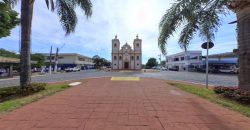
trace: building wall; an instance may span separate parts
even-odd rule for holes
[[[93,60],[92,62],[92,58],[84,56],[77,54],[60,54],[59,52],[58,57],[58,64],[73,64],[78,66],[89,65],[94,65]],[[49,54],[44,54],[45,56],[45,62],[49,63],[50,62],[49,57],[50,57]],[[55,55],[52,55],[52,60],[51,60],[54,65],[55,62]]]
[[[172,55],[166,57],[166,67],[170,69],[178,68],[179,70],[183,71],[187,71],[193,67],[200,67],[198,66],[202,65],[202,52],[200,51],[186,51],[188,52],[183,52]]]

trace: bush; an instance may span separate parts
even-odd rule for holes
[[[17,91],[17,86],[12,87],[0,88],[0,99],[3,98],[13,95],[15,95]]]
[[[219,86],[214,88],[214,92],[224,97],[224,98],[228,98],[236,101],[241,103],[250,104],[250,91],[240,89],[236,87],[225,87]]]
[[[19,89],[19,87],[17,86],[2,88],[0,88],[0,99],[15,95],[21,94],[22,95],[27,95],[38,92],[42,90],[45,90],[45,88],[47,84],[45,83],[31,83],[27,88],[23,90]]]
[[[45,88],[47,84],[45,83],[32,83],[25,89],[19,89],[17,93],[21,94],[22,95],[28,95],[38,92],[42,90],[43,90],[47,89]]]

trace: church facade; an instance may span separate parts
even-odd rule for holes
[[[112,58],[111,68],[114,70],[140,70],[142,67],[142,40],[138,38],[138,34],[136,37],[136,38],[133,43],[133,47],[132,47],[128,44],[127,43],[120,47],[120,42],[116,35],[114,39],[112,39]]]

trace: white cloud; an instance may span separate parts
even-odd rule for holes
[[[171,5],[171,1],[163,0],[93,0],[93,15],[88,20],[80,9],[77,9],[78,19],[78,25],[74,33],[67,37],[65,35],[58,18],[56,12],[53,13],[47,9],[44,0],[37,0],[35,2],[32,32],[32,48],[33,52],[48,52],[51,44],[55,47],[59,47],[66,43],[65,47],[60,51],[65,52],[80,53],[84,55],[92,56],[97,54],[110,60],[111,44],[111,39],[117,34],[122,44],[128,43],[132,44],[135,37],[138,33],[143,42],[142,49],[143,47],[143,62],[145,63],[149,57],[157,57],[160,52],[157,45],[158,31],[158,24],[162,16]],[[177,37],[172,37],[167,44],[169,54],[178,53],[176,52],[182,51],[177,44]],[[15,44],[18,45],[19,35],[19,28],[16,28],[10,37],[4,38],[0,40],[0,44],[5,44],[6,42],[15,41]],[[190,49],[199,49],[200,40],[194,40],[194,44],[190,45]],[[13,49],[14,47],[6,44],[5,48],[9,49]],[[225,43],[226,37],[225,40],[218,40],[221,44]],[[20,5],[17,8],[18,12],[20,9]]]

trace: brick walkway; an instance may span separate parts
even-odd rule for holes
[[[250,130],[250,119],[243,116],[238,113],[226,109],[190,94],[181,91],[171,86],[165,84],[164,80],[150,79],[142,79],[139,81],[110,81],[110,78],[101,78],[99,79],[90,79],[87,83],[67,90],[45,98],[16,110],[8,113],[0,117],[0,130],[76,130],[165,130],[209,130]]]

